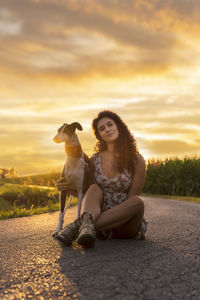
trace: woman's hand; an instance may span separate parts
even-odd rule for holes
[[[76,197],[77,195],[77,191],[72,188],[70,183],[66,182],[66,178],[64,177],[62,177],[56,181],[56,186],[59,192],[60,191],[66,191],[68,195],[69,194],[70,196],[70,194]]]

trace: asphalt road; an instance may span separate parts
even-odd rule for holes
[[[148,223],[148,232],[144,241],[130,240],[123,240],[97,241],[95,248],[84,251],[70,247],[63,247],[50,236],[56,226],[58,213],[51,213],[28,217],[0,221],[0,253],[1,257],[0,268],[0,299],[97,299],[142,299],[163,300],[168,299],[175,300],[200,299],[200,228],[199,224],[200,210],[200,205],[192,203],[170,200],[148,198],[144,197]],[[72,207],[65,218],[66,223],[71,222],[75,217],[77,207]]]

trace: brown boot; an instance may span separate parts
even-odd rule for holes
[[[70,246],[72,242],[72,241],[76,239],[78,235],[81,222],[79,217],[78,219],[77,219],[73,222],[67,225],[61,232],[61,233],[56,236],[56,238],[67,246]]]
[[[94,246],[94,245],[96,238],[96,234],[94,226],[93,221],[91,214],[84,212],[81,217],[81,225],[79,230],[79,234],[77,239],[77,243],[87,248]]]

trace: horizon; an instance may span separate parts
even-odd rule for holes
[[[59,1],[32,0],[6,1],[0,0],[1,5],[0,16],[0,37],[1,41],[0,56],[0,133],[1,137],[0,168],[15,168],[19,175],[47,173],[64,165],[65,159],[64,145],[55,145],[52,139],[56,134],[57,130],[63,123],[80,122],[83,127],[83,132],[77,132],[83,149],[88,156],[92,155],[95,141],[91,128],[92,120],[100,110],[109,109],[119,114],[133,134],[136,139],[139,150],[146,160],[150,158],[164,158],[168,156],[195,156],[200,154],[200,113],[199,109],[200,99],[200,53],[199,49],[200,39],[199,30],[200,2],[173,0],[150,2],[146,0],[126,1],[99,1],[87,0],[83,6],[79,0]]]
[[[173,160],[177,159],[181,160],[188,159],[200,159],[200,155],[196,154],[192,155],[178,156],[172,156],[162,157],[164,158],[159,157],[155,158],[156,157],[151,157],[146,160],[146,167],[147,165],[147,164],[152,162],[153,161],[160,161]],[[10,169],[14,169],[17,173],[17,177],[26,177],[31,176],[44,175],[54,173],[61,173],[63,168],[64,164],[62,166],[58,166],[58,167],[49,171],[44,172],[40,173],[35,173],[23,174],[19,175],[17,171],[18,170],[12,167],[10,168],[4,168],[10,170]],[[1,167],[0,165],[0,169],[4,169]]]

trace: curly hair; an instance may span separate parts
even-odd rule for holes
[[[98,141],[97,142],[94,148],[95,153],[96,152],[101,152],[107,149],[107,145],[105,141],[101,138],[99,133],[97,127],[99,120],[105,117],[112,119],[116,124],[119,132],[119,136],[116,141],[115,144],[115,150],[114,148],[115,155],[115,159],[116,167],[119,172],[121,172],[125,169],[129,170],[130,172],[134,173],[134,168],[135,162],[137,159],[139,153],[137,149],[136,141],[134,137],[126,125],[119,116],[115,113],[111,111],[107,110],[106,110],[99,113],[92,123],[92,128],[95,135]]]

